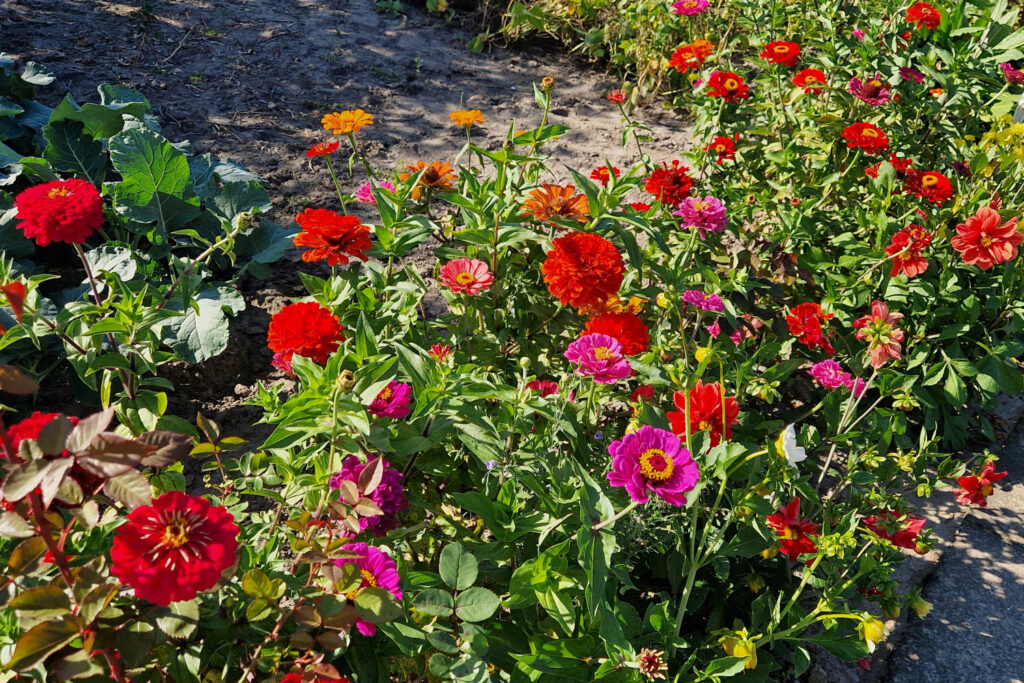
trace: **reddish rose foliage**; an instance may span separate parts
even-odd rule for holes
[[[72,178],[67,180],[50,182],[28,188],[16,196],[15,201],[19,229],[23,231],[26,237],[33,240],[40,246],[46,246],[53,242],[63,242],[81,244],[103,224],[103,211],[102,198],[95,186],[84,180]]]
[[[662,162],[662,168],[656,168],[645,181],[644,189],[664,205],[669,206],[676,206],[689,196],[693,183],[687,172],[689,168],[685,166],[681,166],[679,160],[673,160],[670,167],[667,162]]]
[[[645,324],[635,314],[628,312],[608,312],[600,315],[588,321],[581,336],[589,334],[604,334],[615,338],[622,346],[622,354],[629,356],[644,352],[649,346],[649,331]]]
[[[731,438],[731,427],[738,423],[739,406],[735,397],[724,397],[720,383],[705,384],[699,379],[689,393],[689,434],[707,430],[710,435],[710,447],[716,446],[723,439],[727,440]],[[687,393],[676,391],[672,397],[678,412],[669,412],[666,416],[669,420],[673,432],[682,436],[687,433],[686,408]]]
[[[831,333],[826,330],[827,322],[834,314],[824,314],[819,303],[806,302],[790,308],[790,311],[786,318],[790,333],[797,337],[797,341],[812,350],[819,347],[832,355],[835,351],[828,339]]]
[[[40,433],[45,426],[62,414],[60,413],[43,413],[35,410],[30,416],[19,422],[8,427],[6,431],[16,455],[22,441],[26,439],[38,439]],[[11,457],[7,453],[4,444],[0,441],[0,457]],[[73,426],[78,424],[79,418],[72,416],[67,417]],[[58,457],[67,457],[69,452],[65,450]]]
[[[785,506],[780,507],[778,512],[768,516],[766,520],[767,524],[777,532],[780,540],[781,551],[792,560],[797,560],[799,556],[803,554],[814,553],[817,549],[816,543],[811,536],[817,534],[819,526],[800,516],[800,499],[796,496]]]

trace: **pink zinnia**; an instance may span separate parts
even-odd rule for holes
[[[699,230],[701,239],[705,239],[705,231],[720,233],[724,231],[727,223],[725,205],[720,199],[712,196],[706,196],[702,198],[696,197],[690,197],[683,200],[672,214],[682,218],[681,225],[686,228]]]
[[[824,387],[831,390],[845,385],[851,376],[848,372],[844,371],[839,363],[833,360],[824,360],[814,364],[808,372]]]
[[[589,334],[581,337],[570,344],[564,354],[565,359],[578,364],[576,371],[577,376],[591,376],[598,384],[612,384],[633,374],[629,361],[623,356],[621,343],[613,337],[603,334]]]
[[[362,582],[359,587],[344,594],[348,602],[354,602],[360,590],[370,587],[381,587],[391,593],[399,602],[403,597],[395,561],[389,556],[378,548],[368,546],[364,543],[350,543],[342,546],[340,550],[358,554],[359,558],[339,559],[333,561],[337,566],[342,567],[348,563],[355,563],[360,570],[362,577]],[[376,634],[376,625],[359,618],[356,623],[357,631],[366,636],[372,636]]]
[[[399,527],[395,515],[408,507],[408,501],[404,493],[401,473],[389,465],[388,461],[384,460],[381,480],[375,489],[367,496],[382,510],[383,514],[367,517],[359,517],[360,530],[370,530],[374,536],[381,537],[388,531]],[[358,484],[360,476],[367,465],[356,456],[352,455],[344,458],[341,470],[330,479],[330,488],[339,488],[343,479]]]
[[[851,78],[848,85],[848,91],[857,98],[873,106],[878,106],[890,100],[891,85],[883,81],[880,73],[876,72],[875,77],[864,81],[857,77]]]
[[[860,29],[856,29],[852,31],[852,36],[861,41],[865,40],[866,36],[865,32]]]
[[[900,67],[899,72],[903,80],[912,80],[917,83],[921,83],[925,75],[915,68],[911,67]]]
[[[1012,85],[1024,85],[1024,70],[1014,68],[1011,63],[1006,62],[999,65],[1007,82]]]
[[[692,305],[700,310],[705,311],[711,310],[722,313],[725,309],[724,303],[718,295],[714,294],[706,294],[698,290],[688,290],[682,294],[681,299],[686,305]]]
[[[709,0],[678,0],[672,4],[672,11],[678,15],[692,16],[706,11],[710,5]]]
[[[625,487],[632,501],[643,504],[649,501],[649,493],[653,493],[669,504],[678,507],[686,503],[685,493],[695,487],[700,477],[698,466],[676,435],[669,431],[645,425],[637,431],[625,434],[621,441],[613,441],[607,448],[612,458],[611,469],[606,475],[611,486]]]
[[[713,339],[717,339],[717,338],[721,332],[721,326],[719,320],[716,320],[710,325],[705,326],[705,328],[708,333]]]
[[[859,398],[863,393],[866,387],[865,381],[861,378],[855,378],[851,376],[843,382],[846,387],[852,394],[855,398]]]
[[[411,385],[392,380],[386,387],[379,392],[377,396],[370,404],[367,409],[372,415],[397,419],[405,417],[411,412],[410,404],[412,392]]]
[[[539,392],[542,398],[551,395],[558,395],[559,391],[559,387],[557,382],[549,380],[532,380],[525,385],[526,390]]]
[[[441,268],[439,279],[441,285],[449,288],[455,293],[463,293],[473,296],[490,287],[493,277],[486,263],[477,259],[460,258],[447,263]]]
[[[872,310],[871,314],[863,316],[854,322],[853,326],[857,329],[856,338],[869,341],[870,365],[874,368],[879,368],[886,363],[888,359],[901,360],[901,343],[904,339],[904,332],[895,325],[904,316],[899,313],[890,312],[889,308],[884,302],[875,300],[872,304]]]
[[[368,181],[355,190],[354,196],[356,200],[361,203],[372,204],[376,205],[376,199],[372,192],[372,182]],[[376,181],[377,187],[386,189],[391,192],[395,192],[395,186],[391,181]]]

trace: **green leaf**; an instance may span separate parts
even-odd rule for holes
[[[244,298],[234,288],[226,286],[208,286],[197,294],[194,302],[197,308],[189,307],[181,318],[173,318],[163,327],[162,337],[180,358],[190,363],[198,363],[217,356],[227,348],[229,337],[229,326],[225,310],[237,313],[245,308]]]
[[[78,121],[65,120],[48,124],[44,129],[43,135],[48,144],[44,151],[44,156],[54,169],[83,177],[91,183],[98,186],[104,181],[107,162],[102,143],[91,138],[84,132],[84,124]]]
[[[455,640],[451,634],[443,632],[431,632],[426,634],[427,641],[436,649],[453,656],[459,652],[457,644]]]
[[[439,572],[442,579],[448,586],[457,590],[466,590],[474,583],[478,575],[478,561],[458,542],[449,544],[441,551],[439,566]]]
[[[9,602],[8,606],[20,612],[28,612],[41,613],[40,616],[54,616],[71,612],[71,603],[69,597],[59,586],[52,584],[28,589],[19,593]]]
[[[454,606],[454,601],[451,594],[440,589],[432,588],[423,590],[413,599],[413,606],[417,611],[434,616],[447,617],[452,614]]]
[[[494,614],[500,603],[498,596],[488,589],[480,587],[473,587],[459,594],[455,603],[455,611],[457,616],[464,621],[475,622],[486,620]]]
[[[19,76],[24,82],[34,85],[46,86],[52,83],[56,80],[55,74],[51,71],[37,62],[30,61],[25,64],[24,68]]]
[[[66,616],[59,619],[40,623],[26,632],[19,638],[12,656],[5,666],[10,669],[17,670],[25,670],[33,667],[48,656],[68,643],[79,634],[80,624],[76,616]]]
[[[195,631],[200,619],[199,604],[197,598],[189,601],[174,602],[170,604],[166,613],[156,619],[159,629],[172,638],[184,639],[189,637]]]
[[[615,536],[604,528],[595,532],[589,525],[581,528],[578,533],[577,542],[579,549],[579,561],[586,574],[585,596],[591,616],[596,616],[599,608],[605,597],[605,588],[610,571],[612,557],[617,547]]]
[[[138,272],[138,265],[131,250],[127,246],[111,244],[109,243],[86,252],[86,258],[94,273],[108,272],[117,274],[123,282],[130,282]]]
[[[234,182],[224,185],[214,196],[208,206],[211,212],[230,224],[241,214],[247,212],[265,212],[271,208],[271,202],[266,191],[258,181],[251,180],[242,182]]]
[[[372,587],[360,590],[356,597],[355,603],[359,616],[370,623],[378,624],[395,620],[404,615],[403,607],[388,590],[378,587]]]

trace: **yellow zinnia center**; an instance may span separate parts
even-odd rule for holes
[[[378,400],[389,400],[392,396],[392,391],[390,387],[385,387],[378,396]]]
[[[607,360],[613,358],[614,354],[606,347],[602,346],[594,349],[594,358],[601,360]]]
[[[711,423],[707,420],[701,420],[698,424],[698,431],[703,431],[711,429]]]
[[[644,451],[639,458],[641,472],[645,478],[655,481],[665,481],[671,477],[674,469],[674,463],[663,450],[655,448],[651,448]]]
[[[455,279],[457,283],[464,285],[470,284],[475,281],[475,277],[471,273],[465,272],[461,272],[456,275]]]
[[[979,241],[980,245],[984,247],[989,247],[992,243],[992,239],[986,235],[982,235]]]
[[[877,131],[871,128],[865,128],[861,133],[866,137],[877,137],[878,135]]]
[[[938,182],[938,178],[933,175],[929,175],[925,174],[927,175],[922,176],[921,181],[922,186],[927,187],[935,186]]]
[[[70,190],[64,187],[55,187],[50,190],[47,194],[47,198],[53,198],[69,196],[72,192]]]
[[[190,528],[190,524],[182,517],[174,517],[166,525],[163,537],[163,544],[168,547],[173,548],[178,548],[184,545],[188,542],[188,532]]]
[[[728,90],[734,90],[738,88],[738,82],[735,80],[730,78],[725,81],[723,85]]]
[[[359,590],[366,587],[377,587],[377,583],[375,578],[372,573],[365,569],[360,571],[363,581],[359,588],[348,591],[344,594],[347,600],[351,602],[354,601]]]

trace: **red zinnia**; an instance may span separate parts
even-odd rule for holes
[[[910,23],[916,23],[916,28],[924,28],[930,30],[934,30],[938,28],[941,22],[942,15],[936,8],[925,2],[917,2],[906,10],[906,20]]]
[[[781,551],[793,560],[806,553],[813,553],[817,550],[816,543],[810,536],[817,534],[819,526],[800,516],[800,499],[796,497],[785,506],[780,507],[778,512],[768,516],[766,520],[767,524],[777,532],[780,540]]]
[[[888,162],[894,168],[897,178],[905,178],[913,163],[913,159],[899,157],[890,152]],[[865,175],[872,178],[877,178],[879,169],[883,162],[878,162],[864,169]]]
[[[940,205],[952,197],[954,193],[953,187],[949,179],[937,171],[923,171],[909,170],[907,174],[904,190],[909,193],[935,204]]]
[[[656,168],[645,181],[645,190],[657,198],[664,206],[676,206],[689,196],[690,191],[693,185],[693,181],[687,173],[689,167],[681,166],[679,160],[673,160],[670,168],[667,162],[662,162],[662,168]]]
[[[805,68],[794,75],[792,81],[794,86],[803,88],[806,93],[812,93],[816,94],[820,93],[826,83],[827,78],[824,72],[818,69],[812,68]]]
[[[848,148],[862,148],[869,153],[879,153],[889,150],[889,141],[885,133],[879,127],[867,122],[858,122],[847,127],[842,131],[842,136],[847,142]]]
[[[235,563],[239,529],[230,513],[224,507],[214,506],[202,498],[171,490],[153,500],[152,504],[138,507],[128,514],[127,522],[115,530],[111,554],[111,573],[123,583],[134,588],[137,597],[165,606],[173,602],[191,600],[200,592],[212,588],[220,579],[223,573]]]
[[[19,229],[23,231],[26,237],[33,240],[40,246],[45,246],[53,242],[66,242],[81,245],[103,222],[102,198],[94,185],[82,179],[73,178],[63,181],[55,181],[31,187],[21,192],[15,199]]]
[[[327,141],[323,142],[319,142],[314,144],[307,150],[306,155],[309,158],[320,156],[328,156],[336,152],[339,147],[339,143],[332,141]]]
[[[606,166],[600,166],[593,170],[590,175],[590,179],[596,180],[600,182],[602,186],[606,186],[612,176],[613,177],[618,178],[621,170],[613,166],[610,168]]]
[[[650,341],[648,328],[635,314],[628,312],[606,312],[588,321],[581,336],[592,334],[603,334],[615,338],[622,346],[622,354],[628,356],[641,353],[647,349]]]
[[[677,49],[671,56],[668,64],[681,73],[685,73],[691,69],[699,69],[704,63],[707,57],[711,55],[714,46],[708,41],[703,39],[698,39],[689,44],[684,45]]]
[[[832,355],[835,351],[828,340],[826,332],[827,320],[833,317],[833,314],[825,314],[818,303],[805,302],[791,308],[786,318],[790,333],[797,337],[797,341],[812,350],[819,347]]]
[[[957,234],[951,239],[951,246],[960,253],[966,264],[976,265],[985,271],[997,264],[1011,260],[1017,256],[1018,246],[1024,239],[1018,228],[1016,217],[1002,224],[1000,213],[989,207],[982,207],[978,212],[956,227]]]
[[[701,431],[710,431],[710,446],[715,447],[724,437],[726,441],[731,438],[731,426],[738,423],[739,405],[735,397],[725,397],[719,383],[706,384],[698,380],[689,393],[689,410],[690,418],[688,426],[686,420],[686,393],[677,390],[673,396],[674,404],[680,410],[667,413],[672,430],[679,435]]]
[[[759,56],[770,63],[776,63],[783,64],[788,67],[795,66],[800,56],[800,46],[796,43],[785,41],[773,41],[766,44]]]
[[[532,380],[525,385],[526,390],[539,392],[542,398],[551,395],[559,395],[559,386],[557,382],[549,380]]]
[[[16,454],[22,441],[26,439],[38,439],[43,428],[53,420],[61,415],[61,413],[43,413],[35,410],[30,416],[19,422],[8,427],[7,432],[12,447]],[[72,416],[66,416],[73,426],[78,424],[79,418]],[[0,456],[9,456],[3,443],[0,443]],[[68,454],[66,450],[59,454],[64,458]]]
[[[372,247],[369,226],[361,224],[360,219],[354,216],[340,215],[333,211],[325,209],[307,209],[302,213],[297,215],[296,220],[303,230],[293,238],[293,245],[311,248],[302,254],[302,260],[310,263],[326,259],[329,266],[344,265],[349,264],[349,256],[365,261],[369,258],[364,252]]]
[[[747,99],[749,95],[749,88],[745,84],[742,77],[732,71],[714,71],[709,78],[707,86],[709,96],[723,98],[725,102],[730,103]]]
[[[268,347],[277,354],[282,354],[282,361],[288,361],[294,353],[306,357],[318,364],[324,364],[328,358],[338,347],[340,341],[344,340],[343,328],[335,315],[317,302],[302,302],[288,305],[272,317],[268,330]]]
[[[926,523],[927,519],[915,517],[911,515],[903,516],[893,511],[883,511],[879,516],[873,515],[864,519],[864,525],[873,532],[882,538],[888,540],[898,547],[916,550],[917,546],[917,538]]]
[[[576,231],[555,239],[551,251],[547,252],[545,260],[541,267],[544,279],[550,291],[562,304],[579,308],[598,306],[616,294],[623,280],[624,266],[622,257],[611,242],[597,234]]]
[[[623,104],[626,100],[626,94],[624,90],[620,89],[614,89],[608,92],[606,97],[608,101],[614,104],[618,105]]]
[[[709,144],[703,147],[704,151],[714,151],[718,156],[716,164],[721,165],[725,159],[732,159],[735,157],[736,147],[733,139],[725,136],[715,136]]]
[[[889,246],[884,249],[894,259],[889,277],[894,277],[901,273],[906,274],[908,278],[912,278],[926,271],[929,261],[921,256],[922,250],[931,243],[932,235],[920,225],[912,224],[894,234]]]
[[[986,463],[981,472],[976,475],[963,476],[956,479],[961,488],[957,493],[956,498],[957,502],[965,505],[974,504],[987,507],[987,499],[994,491],[993,484],[1008,475],[1007,471],[995,472],[995,465],[991,461]]]
[[[639,402],[641,399],[646,402],[650,403],[654,401],[656,394],[655,388],[651,385],[639,385],[632,393],[630,397],[630,402],[635,403]]]

